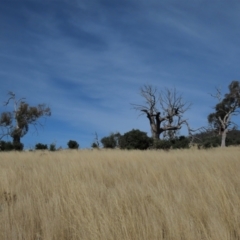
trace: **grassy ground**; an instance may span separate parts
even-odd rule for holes
[[[233,148],[206,150],[178,150],[166,152],[158,151],[76,151],[44,152],[0,153],[0,240],[68,240],[72,239],[91,240],[104,240],[145,239],[194,240],[202,239],[231,240],[240,239],[240,148]]]

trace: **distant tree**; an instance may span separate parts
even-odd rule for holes
[[[104,148],[109,148],[113,149],[119,146],[119,140],[121,136],[121,134],[117,132],[118,133],[112,133],[108,136],[107,137],[103,137],[101,140],[101,142]]]
[[[145,100],[145,104],[143,105],[136,104],[132,104],[136,110],[138,110],[146,114],[147,119],[148,118],[150,126],[153,140],[157,140],[160,139],[160,135],[165,132],[171,139],[175,137],[176,132],[181,129],[184,124],[186,125],[189,131],[191,131],[187,119],[183,119],[183,114],[190,108],[190,104],[184,102],[182,96],[175,89],[171,90],[166,88],[165,91],[158,93],[157,88],[155,88],[150,85],[144,85],[140,90],[140,94]],[[158,108],[158,103],[161,109],[161,113]]]
[[[112,149],[116,147],[116,141],[115,143],[114,138],[113,136],[109,136],[107,137],[103,137],[101,140],[101,142],[104,148],[112,148]]]
[[[94,141],[91,146],[92,148],[96,148],[99,149],[100,147],[100,145],[98,135],[96,131],[95,133],[95,137]]]
[[[232,81],[229,86],[229,91],[222,99],[221,91],[217,88],[217,93],[214,97],[218,99],[218,102],[214,108],[215,111],[208,116],[208,121],[212,129],[213,128],[220,136],[221,134],[221,147],[225,147],[226,145],[226,141],[227,133],[231,130],[232,130],[236,129],[236,125],[235,123],[231,121],[232,116],[235,116],[239,114],[240,102],[240,82],[238,81]]]
[[[47,144],[46,144],[39,143],[35,145],[35,149],[38,150],[47,150],[48,148]]]
[[[153,142],[152,138],[150,138],[148,137],[146,132],[141,132],[143,131],[133,129],[133,130],[130,131],[124,134],[124,135],[120,137],[120,148],[123,149],[136,149],[145,150],[149,148],[152,144]]]
[[[70,150],[71,149],[78,149],[79,147],[79,143],[78,145],[77,141],[73,140],[69,140],[69,142],[67,144]]]
[[[14,93],[9,92],[9,98],[4,104],[6,107],[12,101],[14,106],[14,110],[10,112],[6,111],[0,114],[0,125],[2,132],[0,135],[0,139],[6,136],[10,136],[13,140],[13,144],[16,149],[20,149],[24,146],[21,143],[21,138],[26,135],[29,130],[29,125],[33,125],[37,130],[37,126],[42,124],[37,120],[44,116],[51,116],[51,109],[44,104],[40,104],[36,106],[31,106],[23,100],[24,98],[17,100]]]
[[[93,148],[99,149],[99,147],[94,141],[91,146]]]
[[[55,143],[51,143],[49,147],[49,150],[52,151],[56,151],[56,144]]]

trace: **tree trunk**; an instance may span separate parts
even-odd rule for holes
[[[159,140],[159,133],[152,131],[152,138],[155,140]]]
[[[21,142],[20,136],[16,134],[17,135],[13,135],[13,144],[20,144]]]
[[[221,147],[226,147],[226,139],[227,133],[227,129],[226,129],[222,132],[221,136],[222,134],[221,139]]]
[[[155,120],[153,116],[151,117],[150,118],[150,114],[148,114],[148,117],[150,124],[151,131],[153,140],[159,140],[160,133],[159,129],[160,129],[159,125],[160,125],[158,118],[159,118],[159,114],[156,115],[156,119]]]
[[[11,135],[11,136],[13,140],[13,144],[16,145],[14,144],[18,145],[21,144],[21,129],[19,127],[19,123],[17,123],[17,125]]]

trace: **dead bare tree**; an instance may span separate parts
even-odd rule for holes
[[[157,88],[150,85],[144,85],[140,90],[140,94],[145,100],[145,105],[133,104],[134,109],[145,113],[149,121],[152,135],[152,138],[155,140],[159,139],[161,134],[165,132],[169,133],[170,138],[175,136],[175,132],[182,128],[183,125],[186,125],[190,134],[191,130],[187,121],[187,119],[183,119],[183,114],[190,108],[191,104],[183,101],[182,95],[177,92],[175,88],[171,89],[165,88],[166,89],[158,94]],[[161,109],[161,113],[157,106],[159,103]]]

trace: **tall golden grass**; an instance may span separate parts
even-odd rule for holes
[[[161,151],[94,151],[80,150],[53,152],[30,152],[0,153],[0,240],[71,240],[77,239],[86,240],[122,240],[126,239],[147,240],[155,239],[184,240],[206,239],[227,240],[240,239],[240,148],[229,147],[225,149],[201,150],[176,150],[167,152]]]

